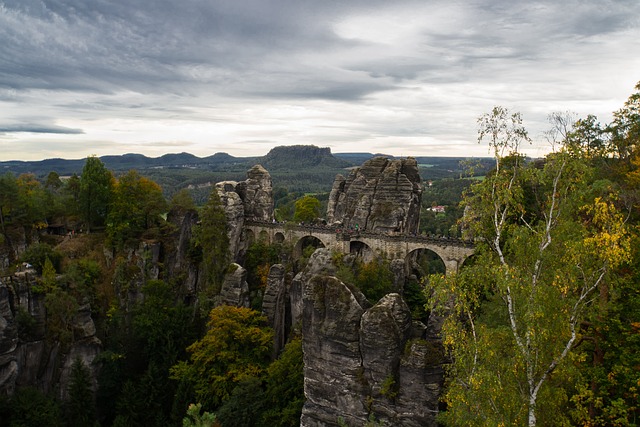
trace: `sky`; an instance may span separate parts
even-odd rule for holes
[[[477,119],[497,105],[521,114],[533,143],[522,148],[533,157],[544,155],[550,147],[544,137],[549,113],[568,111],[580,118],[593,113],[602,124],[611,121],[612,113],[622,107],[640,80],[640,1],[636,0],[383,0],[0,0],[0,160],[80,159],[90,155],[140,153],[154,158],[167,153],[187,152],[203,157],[222,151],[238,157],[265,155],[274,146],[308,144],[331,148],[333,153],[366,152],[405,156],[488,156],[488,146],[477,142]]]

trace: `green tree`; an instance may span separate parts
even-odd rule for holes
[[[65,269],[65,273],[62,279],[70,291],[80,301],[85,300],[93,303],[96,296],[96,287],[104,274],[100,265],[97,261],[89,258],[83,258],[79,260],[69,263]]]
[[[360,289],[370,302],[376,303],[384,296],[389,293],[394,291],[393,286],[393,274],[390,269],[387,261],[376,258],[370,262],[357,265],[354,284]]]
[[[78,199],[80,207],[81,214],[86,223],[88,233],[93,226],[103,225],[106,219],[112,195],[112,191],[114,184],[114,179],[112,173],[107,169],[100,159],[94,156],[89,156],[86,161],[81,174],[79,185]]]
[[[53,290],[57,285],[57,278],[56,271],[52,263],[49,258],[46,258],[42,273],[41,281],[44,288],[45,292],[49,292]]]
[[[270,267],[280,261],[280,253],[283,251],[282,244],[273,244],[269,245],[262,241],[257,241],[250,245],[246,252],[244,266],[247,271],[247,281],[249,285],[250,293],[261,296],[267,285],[267,281]],[[261,298],[254,298],[252,301],[252,307],[256,309],[260,308],[262,303]]]
[[[293,219],[296,221],[311,223],[318,219],[320,215],[321,203],[318,199],[310,195],[306,195],[295,202],[295,211]]]
[[[110,315],[107,334],[108,339],[106,343],[109,353],[103,359],[105,375],[100,375],[99,401],[101,415],[107,422],[113,418],[114,425],[164,426],[170,422],[174,397],[178,384],[169,378],[169,370],[177,361],[186,357],[185,348],[196,338],[196,328],[193,321],[193,309],[179,301],[174,290],[168,283],[158,280],[150,280],[141,288],[144,300],[134,304],[127,310],[123,308],[113,309]],[[181,408],[180,419],[184,414],[185,408]]]
[[[632,157],[638,155],[637,151],[640,144],[640,82],[638,82],[635,87],[636,92],[631,95],[625,103],[624,107],[614,113],[614,118],[613,122],[609,128],[611,135],[612,153],[624,164],[628,164]]]
[[[153,422],[153,416],[147,419],[145,409],[145,403],[155,403],[148,399],[156,396],[146,396],[142,394],[143,388],[137,387],[133,380],[128,380],[124,382],[119,398],[116,403],[117,413],[112,425],[114,427],[140,427],[148,425],[156,425]]]
[[[47,176],[45,183],[45,187],[52,190],[53,191],[58,191],[63,185],[63,184],[58,173],[54,171],[51,171]]]
[[[62,180],[62,186],[54,192],[57,197],[54,198],[55,206],[55,213],[61,217],[65,217],[74,220],[81,216],[81,212],[79,203],[80,185],[80,178],[74,173],[70,178]]]
[[[574,123],[570,132],[567,136],[565,146],[567,150],[577,157],[589,159],[599,158],[603,158],[607,155],[609,148],[608,135],[597,120],[594,115],[589,115],[583,119],[579,119]]]
[[[7,227],[10,223],[18,203],[18,188],[16,180],[13,174],[9,173],[6,173],[0,176],[0,225],[3,237],[3,239],[11,245],[11,241],[10,234],[7,233]]]
[[[63,191],[69,195],[75,203],[78,203],[80,195],[81,181],[79,177],[75,173],[68,179],[64,183]]]
[[[74,297],[73,297],[63,290],[58,288],[55,288],[46,294],[45,300],[47,337],[52,343],[57,341],[63,345],[69,345],[73,340],[73,320],[77,312],[78,304]]]
[[[96,412],[101,425],[112,425],[117,412],[119,397],[122,394],[125,375],[125,368],[126,356],[121,352],[122,348],[118,345],[112,337],[114,334],[111,330],[107,330],[108,335],[105,341],[105,347],[104,351],[100,353],[94,361],[94,363],[99,363],[101,367],[98,374],[98,388],[96,391]]]
[[[590,326],[589,331],[584,332],[582,345],[576,349],[581,352],[580,376],[574,382],[576,389],[571,397],[572,409],[572,421],[577,425],[602,426],[633,426],[640,417],[640,372],[637,368],[640,364],[640,292],[637,285],[638,281],[638,241],[636,235],[633,243],[634,253],[634,264],[632,269],[624,269],[621,273],[615,287],[610,290],[609,303],[604,307],[600,304],[600,312],[589,320]]]
[[[22,174],[16,179],[12,174],[8,173],[0,176],[0,243],[6,242],[11,247],[13,243],[12,236],[17,226],[26,229],[26,236],[29,242],[32,235],[30,230],[46,227],[46,220],[49,210],[49,204],[47,198],[47,194],[40,183],[33,174]],[[10,260],[14,261],[13,249],[9,254]]]
[[[559,414],[559,405],[567,402],[559,393],[561,389],[550,386],[553,374],[561,377],[580,334],[580,325],[592,309],[591,301],[598,290],[606,283],[609,271],[629,259],[629,242],[623,217],[615,208],[616,197],[605,187],[595,190],[586,183],[589,175],[584,163],[563,151],[549,155],[542,169],[524,165],[518,151],[519,144],[528,139],[517,115],[508,115],[504,109],[494,109],[493,113],[480,118],[479,140],[489,137],[497,167],[484,181],[474,186],[465,200],[471,219],[468,228],[480,242],[476,264],[469,271],[439,279],[433,277],[437,306],[449,314],[443,328],[444,342],[452,354],[448,386],[444,399],[449,406],[443,420],[452,425],[537,425],[538,421],[548,423]],[[527,192],[535,192],[532,203]]]
[[[195,338],[194,324],[191,320],[193,314],[192,309],[177,301],[174,291],[168,283],[158,280],[150,280],[144,285],[142,290],[145,296],[144,301],[133,309],[133,328],[137,341],[144,343],[144,350],[148,360],[157,362],[165,372],[184,354],[184,350]]]
[[[96,421],[95,405],[91,386],[90,373],[88,368],[81,359],[76,358],[71,367],[70,380],[68,392],[69,396],[64,408],[65,412],[66,425],[70,427],[79,427],[92,426]]]
[[[367,263],[363,262],[361,258],[355,258],[345,262],[345,258],[342,254],[338,254],[333,258],[338,268],[336,275],[342,281],[356,286],[366,297],[370,302],[374,304],[378,302],[380,298],[391,292],[394,292],[394,277],[389,267],[389,262],[385,260],[376,258]]]
[[[182,427],[214,427],[216,424],[216,416],[206,411],[201,413],[202,404],[192,404],[188,407],[186,416],[183,420]]]
[[[170,210],[178,210],[184,212],[192,210],[195,210],[195,204],[192,196],[188,189],[185,188],[180,190],[173,195],[170,202]]]
[[[10,413],[8,419],[3,417],[2,424],[11,427],[23,427],[40,426],[63,427],[61,408],[59,402],[53,398],[46,395],[34,388],[27,387],[18,389],[9,401]]]
[[[16,181],[18,189],[18,209],[16,218],[22,226],[34,228],[38,229],[46,226],[46,219],[48,212],[47,200],[46,193],[40,183],[33,174],[21,174]]]
[[[264,391],[261,378],[251,376],[241,380],[233,389],[229,397],[216,412],[216,416],[222,425],[226,427],[262,426],[261,419],[262,413],[266,410],[265,406]]]
[[[187,348],[190,355],[189,362],[180,362],[171,369],[173,379],[188,381],[193,385],[197,401],[202,403],[204,408],[208,410],[215,409],[230,397],[235,387],[250,378],[258,378],[263,375],[270,359],[273,336],[273,331],[265,326],[266,318],[257,311],[241,307],[221,306],[211,310],[208,323],[208,330],[204,337]]]
[[[158,225],[161,220],[161,214],[167,211],[167,203],[163,196],[161,187],[154,182],[139,175],[136,171],[132,170],[119,179],[114,188],[112,201],[107,220],[107,233],[115,247],[122,247],[128,242],[136,242],[145,230]]]
[[[215,412],[222,425],[232,427],[254,426],[285,427],[299,426],[304,397],[303,385],[304,381],[302,345],[301,338],[297,337],[287,344],[278,359],[271,363],[262,377],[249,377],[241,382],[234,388],[230,398]]]
[[[262,416],[263,425],[277,427],[294,427],[299,425],[302,408],[304,401],[304,383],[302,341],[299,337],[294,339],[287,344],[279,357],[268,367],[265,381],[266,387],[264,396],[266,403],[266,410]]]

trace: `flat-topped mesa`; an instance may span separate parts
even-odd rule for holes
[[[328,200],[327,217],[328,223],[340,223],[344,227],[353,227],[363,231],[386,233],[414,233],[418,232],[422,190],[417,161],[412,157],[394,160],[383,157],[374,157],[359,167],[352,170],[347,178],[339,174],[335,180]]]

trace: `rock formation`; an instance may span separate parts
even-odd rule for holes
[[[271,178],[267,170],[259,165],[254,165],[247,173],[248,179],[242,182],[226,181],[215,184],[223,205],[227,219],[231,258],[237,260],[247,248],[248,244],[242,232],[245,220],[266,221],[271,221],[273,217],[274,204]]]
[[[327,212],[328,223],[340,223],[345,227],[357,227],[361,231],[413,233],[418,231],[421,196],[421,181],[416,160],[410,157],[405,159],[393,160],[383,157],[375,157],[352,171],[346,179],[341,175],[336,176],[329,198]]]
[[[218,298],[218,305],[226,305],[238,307],[250,307],[249,288],[246,280],[247,276],[247,272],[246,269],[237,264],[233,263],[229,267],[230,271],[225,275]]]
[[[273,217],[274,202],[273,199],[272,182],[271,177],[267,170],[260,165],[254,165],[247,173],[247,180],[238,183],[236,190],[244,204],[244,211],[246,220],[271,221]]]
[[[236,192],[237,182],[233,181],[225,181],[216,184],[216,188],[220,197],[222,204],[224,208],[227,221],[227,232],[229,239],[229,250],[231,257],[235,260],[242,247],[246,248],[247,244],[244,240],[243,231],[245,216],[244,204],[239,194]]]
[[[400,426],[435,426],[439,393],[443,378],[442,363],[444,359],[441,343],[437,340],[427,340],[424,334],[426,328],[419,322],[412,322],[410,311],[398,293],[388,294],[371,307],[359,290],[342,282],[331,274],[330,255],[327,249],[318,249],[312,257],[307,270],[296,277],[294,283],[304,277],[302,326],[306,401],[300,422],[302,427],[337,426],[342,422],[350,426],[362,426],[372,418],[387,425]]]

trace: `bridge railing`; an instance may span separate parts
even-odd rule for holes
[[[279,229],[309,230],[329,232],[333,232],[337,228],[326,225],[322,225],[318,224],[317,225],[303,224],[296,224],[292,222],[274,222],[264,221],[250,220],[246,220],[244,225],[254,226],[258,226],[266,228]]]
[[[245,222],[245,225],[276,229],[286,229],[310,232],[329,232],[339,234],[342,240],[353,240],[361,237],[375,239],[379,239],[388,241],[403,242],[428,243],[437,245],[458,246],[473,248],[475,247],[474,243],[470,241],[461,239],[442,236],[438,237],[406,233],[377,233],[373,232],[349,229],[328,225],[324,225],[316,224],[312,225],[306,224],[297,224],[290,222],[275,222],[250,220]]]

